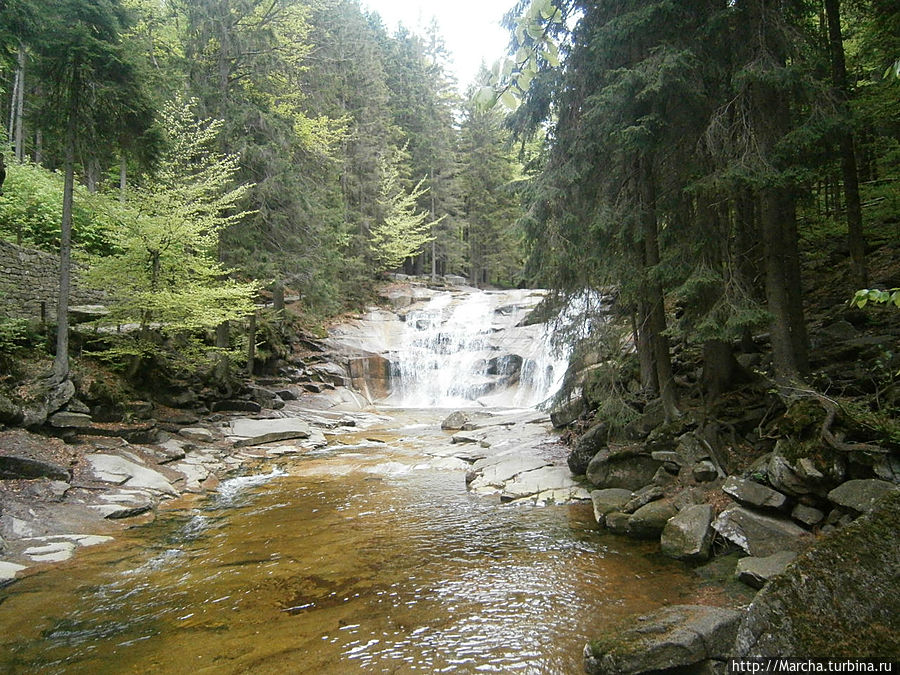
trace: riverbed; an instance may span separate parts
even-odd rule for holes
[[[387,411],[379,425],[331,438],[327,448],[259,464],[242,477],[225,481],[212,496],[171,502],[153,524],[129,529],[112,543],[86,550],[71,561],[39,570],[0,593],[0,671],[15,673],[187,673],[382,673],[579,673],[583,644],[626,617],[672,603],[689,603],[711,592],[691,570],[658,554],[659,547],[598,532],[589,503],[538,506],[501,504],[496,495],[475,495],[466,490],[465,474],[428,455],[428,448],[448,442],[439,421],[448,411]]]

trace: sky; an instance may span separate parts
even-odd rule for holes
[[[429,24],[433,16],[437,20],[448,49],[452,54],[456,67],[455,72],[461,92],[474,81],[483,59],[489,68],[496,60],[504,56],[509,36],[508,32],[500,26],[501,17],[515,4],[515,0],[362,0],[362,5],[379,14],[392,33],[400,22],[414,32],[421,33],[423,28]]]

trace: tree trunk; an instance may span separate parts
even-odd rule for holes
[[[659,394],[659,389],[651,347],[647,335],[647,325],[648,321],[645,303],[639,301],[639,308],[632,316],[632,321],[634,340],[639,362],[642,389],[655,395]]]
[[[59,271],[59,292],[57,310],[57,330],[56,351],[53,368],[53,378],[55,382],[60,383],[67,379],[69,373],[68,306],[70,286],[71,235],[74,182],[75,146],[74,119],[70,116],[66,136],[65,175],[61,229]]]
[[[766,295],[768,310],[771,315],[770,330],[773,359],[777,379],[784,381],[796,380],[805,372],[807,360],[805,349],[806,333],[800,300],[799,275],[799,263],[797,259],[796,226],[794,221],[792,200],[783,187],[769,187],[762,191],[761,219],[766,278]]]
[[[865,255],[866,243],[864,237],[854,138],[849,122],[849,91],[840,21],[840,0],[825,0],[824,4],[827,17],[833,85],[840,105],[841,112],[848,118],[842,128],[839,141],[841,157],[841,166],[845,199],[847,228],[853,281],[856,288],[868,288],[868,277]]]
[[[649,278],[653,270],[660,262],[656,205],[655,179],[648,159],[640,159],[638,170],[641,229],[643,241],[645,271],[644,292],[647,305],[648,337],[653,357],[660,395],[667,420],[671,420],[680,415],[671,362],[668,339],[665,334],[666,324],[663,289],[659,283]]]
[[[17,79],[18,85],[15,102],[16,114],[15,127],[10,129],[14,132],[15,155],[16,159],[20,162],[24,161],[24,127],[23,123],[24,111],[24,91],[25,77],[26,55],[24,44],[20,44],[17,59],[18,63],[17,72]]]
[[[255,312],[251,313],[249,318],[248,339],[248,352],[247,373],[248,377],[252,377],[254,372],[256,348],[257,316]]]

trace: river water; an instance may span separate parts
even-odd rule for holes
[[[599,533],[588,504],[542,507],[502,505],[496,497],[478,497],[466,491],[463,471],[437,470],[424,451],[447,440],[438,424],[445,411],[393,411],[380,426],[332,438],[328,449],[254,468],[253,476],[227,481],[209,498],[175,502],[150,525],[130,529],[110,544],[83,551],[72,561],[43,569],[0,592],[0,671],[7,673],[483,673],[580,673],[583,643],[627,616],[667,604],[691,602],[710,592],[690,570],[658,555],[658,546]]]

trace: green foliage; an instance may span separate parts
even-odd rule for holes
[[[432,240],[431,230],[437,221],[430,221],[428,212],[418,210],[417,202],[428,190],[423,187],[424,179],[408,190],[402,187],[400,172],[400,164],[402,153],[397,152],[392,158],[383,160],[381,164],[382,183],[378,202],[382,210],[379,220],[372,226],[370,234],[370,253],[374,262],[376,271],[385,271],[397,268],[404,260],[418,252],[427,243]]]
[[[888,290],[874,289],[861,289],[856,291],[851,302],[851,304],[863,309],[869,303],[892,305],[900,309],[900,288],[893,288]]]
[[[103,321],[114,324],[136,323],[146,328],[152,323],[159,324],[163,332],[174,334],[212,328],[225,321],[241,318],[252,311],[256,285],[225,278],[229,272],[217,259],[218,238],[224,229],[248,214],[235,208],[250,186],[244,185],[232,186],[238,165],[235,157],[221,154],[215,149],[222,122],[197,119],[194,111],[196,101],[183,104],[171,104],[163,110],[163,120],[169,136],[169,143],[158,173],[143,184],[130,189],[119,228],[115,233],[116,254],[96,261],[87,275],[87,280],[108,291],[113,299],[110,313]],[[145,348],[136,344],[129,348],[143,354]]]
[[[60,225],[62,214],[63,176],[31,163],[10,163],[7,167],[7,176],[0,199],[0,233],[7,239],[14,241],[20,240],[24,245],[55,252],[59,249]],[[105,195],[90,193],[80,184],[75,190],[72,218],[73,245],[90,254],[107,255],[114,250],[114,232],[119,226],[121,214],[116,202]]]

